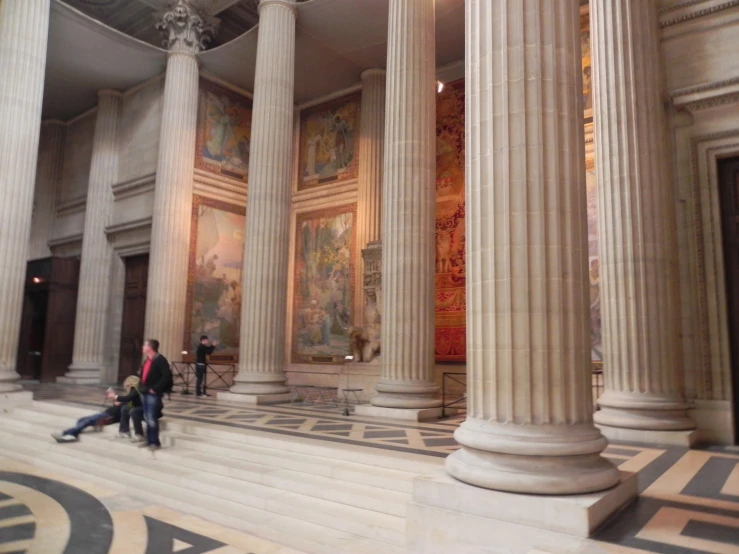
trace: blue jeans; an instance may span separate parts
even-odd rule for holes
[[[130,420],[132,420],[135,434],[138,436],[144,436],[142,423],[143,417],[143,408],[137,407],[130,408],[127,405],[122,407],[119,429],[120,433],[128,434],[130,431]]]
[[[88,427],[93,426],[100,421],[105,419],[110,416],[106,412],[102,412],[93,415],[84,417],[79,419],[74,427],[68,429],[63,432],[63,435],[70,435],[77,437],[84,429]]]
[[[159,439],[158,414],[161,408],[161,399],[157,394],[144,393],[142,397],[144,416],[147,426],[147,445],[162,446]]]

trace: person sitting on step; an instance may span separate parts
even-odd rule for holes
[[[114,401],[115,405],[121,405],[121,415],[119,429],[119,437],[132,440],[132,442],[143,442],[145,439],[143,428],[143,409],[141,395],[139,389],[140,380],[138,376],[133,375],[126,378],[123,383],[126,395],[117,395],[111,391],[108,392],[108,399]],[[133,421],[134,435],[133,439],[130,435],[130,421]]]
[[[101,430],[103,426],[118,423],[121,419],[121,413],[122,409],[120,405],[114,405],[101,412],[78,419],[76,425],[60,433],[55,433],[51,435],[58,443],[76,442],[79,438],[79,436],[86,428],[94,426],[97,430]]]

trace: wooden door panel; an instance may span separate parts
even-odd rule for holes
[[[141,348],[143,344],[147,288],[149,255],[144,255],[126,258],[125,263],[126,271],[124,291],[124,301],[121,332],[121,338],[119,364],[119,382],[137,371],[141,362]]]
[[[737,400],[739,400],[739,158],[719,160],[718,169],[722,217],[724,258],[727,300],[727,305],[730,339],[733,395],[734,401],[735,443],[739,444],[739,410]]]

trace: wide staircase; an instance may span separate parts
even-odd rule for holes
[[[230,428],[223,425],[194,423],[173,419],[168,420],[163,435],[165,448],[153,454],[117,437],[117,426],[108,427],[101,433],[84,433],[78,443],[57,444],[49,435],[69,426],[77,418],[92,413],[89,408],[68,404],[35,401],[32,405],[14,408],[0,415],[0,455],[106,487],[161,505],[202,517],[311,554],[399,554],[404,552],[406,506],[411,499],[413,479],[419,475],[432,473],[442,468],[443,460],[424,456]]]

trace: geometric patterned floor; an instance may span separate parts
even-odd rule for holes
[[[648,552],[663,554],[739,554],[739,447],[718,447],[701,450],[673,447],[667,448],[611,444],[603,454],[622,470],[638,473],[640,498],[598,532],[593,541],[594,551],[612,554],[642,554]],[[311,406],[284,405],[267,407],[245,407],[220,403],[211,398],[199,399],[189,396],[173,395],[170,401],[165,401],[165,417],[321,440],[440,457],[444,457],[458,448],[452,434],[463,419],[463,415],[439,422],[417,424],[341,415],[340,409],[324,410]],[[101,406],[102,392],[99,388],[45,385],[34,388],[36,399],[61,401],[87,405],[94,411]]]

